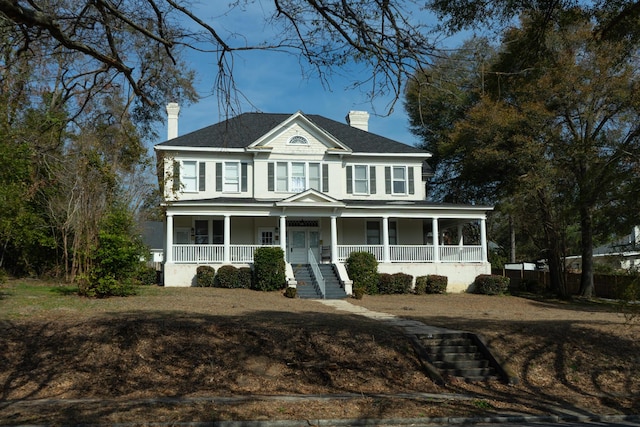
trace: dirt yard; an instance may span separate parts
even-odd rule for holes
[[[396,331],[368,318],[337,311],[318,302],[285,298],[279,293],[203,288],[143,288],[139,296],[101,300],[82,299],[73,294],[71,289],[16,281],[0,287],[0,424],[69,423],[165,422],[233,420],[365,418],[408,418],[523,413],[640,414],[640,326],[628,322],[614,306],[590,303],[572,304],[511,297],[491,297],[467,294],[383,296],[348,301],[354,304],[443,327],[479,333],[520,378],[518,385],[450,383],[440,387],[427,378],[407,339]]]

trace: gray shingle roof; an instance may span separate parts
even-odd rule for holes
[[[254,113],[244,113],[221,122],[158,144],[158,146],[216,148],[245,148],[289,118],[291,114]],[[344,123],[338,122],[319,115],[311,115],[303,114],[306,118],[347,146],[354,152],[365,153],[417,153],[428,154],[425,151],[385,137],[361,130]]]

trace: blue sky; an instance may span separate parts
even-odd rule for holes
[[[316,76],[304,77],[298,58],[288,54],[268,51],[234,53],[234,76],[237,86],[248,101],[243,101],[240,107],[242,112],[257,111],[272,113],[294,113],[299,110],[309,114],[319,114],[343,123],[349,110],[364,110],[370,112],[369,131],[411,145],[416,145],[420,141],[408,131],[408,119],[401,100],[395,104],[394,111],[386,117],[391,98],[378,98],[371,102],[363,91],[367,88],[351,89],[354,71],[337,70],[325,86]],[[265,24],[264,16],[273,2],[269,0],[258,1],[250,5],[243,11],[228,13],[227,2],[216,1],[196,4],[199,16],[218,30],[222,28],[230,34],[236,34],[233,44],[240,43],[240,38],[245,38],[251,43],[267,38],[273,30]],[[198,103],[190,106],[181,106],[179,129],[180,136],[224,119],[224,111],[219,110],[217,97],[211,94],[215,79],[215,54],[188,52],[187,61],[197,72],[197,89],[202,98]],[[159,143],[166,138],[166,126],[158,130]]]

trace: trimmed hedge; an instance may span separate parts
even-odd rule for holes
[[[345,266],[349,277],[353,282],[353,286],[354,290],[361,290],[365,293],[372,295],[378,294],[378,288],[379,276],[377,268],[378,268],[378,263],[373,254],[363,251],[361,252],[352,252],[345,262]]]
[[[415,294],[420,295],[426,294],[426,292],[428,276],[418,276],[417,278],[416,276],[416,281],[414,289]]]
[[[144,266],[141,267],[136,276],[136,280],[138,281],[140,285],[153,285],[157,284],[158,280],[158,274],[155,268],[151,267]],[[0,282],[1,284],[1,279]]]
[[[383,273],[379,275],[378,290],[380,294],[405,294],[410,292],[413,276],[403,273],[399,273],[391,274]]]
[[[215,270],[212,266],[202,265],[197,267],[196,274],[196,287],[213,287],[215,278]]]
[[[214,280],[214,287],[221,288],[239,288],[238,270],[235,266],[231,265],[224,265],[219,268]]]
[[[278,247],[260,247],[255,250],[254,255],[254,274],[253,289],[264,291],[272,291],[284,289],[286,286],[286,274],[283,248]]]
[[[429,294],[442,294],[446,293],[446,289],[448,284],[448,279],[446,276],[436,275],[428,275],[426,282],[425,292]]]
[[[477,276],[474,281],[473,292],[478,294],[493,295],[504,295],[508,290],[510,282],[510,278],[497,275],[486,274]]]
[[[401,273],[396,273],[392,275],[394,281],[394,285],[397,293],[401,294],[405,294],[410,293],[413,280],[413,276],[408,274],[403,273],[399,272]]]
[[[378,294],[391,294],[395,293],[394,288],[393,278],[391,274],[385,273],[380,273],[378,276]]]
[[[284,292],[284,296],[288,298],[296,298],[297,296],[297,288],[289,286],[289,287],[286,288]]]
[[[240,267],[238,270],[238,288],[248,289],[252,288],[252,281],[253,273],[250,267]]]

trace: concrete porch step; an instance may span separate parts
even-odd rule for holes
[[[294,277],[298,283],[297,287],[298,291],[297,293],[299,298],[305,298],[318,299],[323,297],[316,282],[315,277],[309,265],[300,265],[294,272]],[[325,299],[341,299],[347,296],[344,290],[340,285],[339,279],[335,273],[332,265],[326,264],[319,264],[320,270],[325,281]]]

